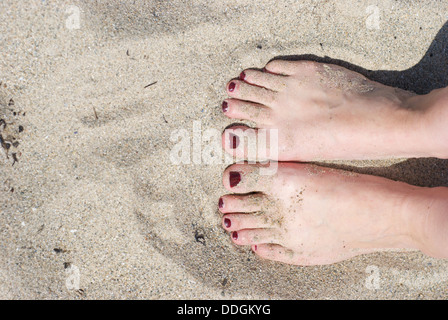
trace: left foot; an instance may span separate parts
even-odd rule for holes
[[[249,160],[304,161],[331,160],[349,160],[422,157],[447,157],[448,133],[446,129],[446,120],[448,116],[448,89],[436,90],[427,95],[421,96],[369,80],[362,75],[339,66],[308,61],[287,61],[275,60],[268,63],[262,71],[251,69],[244,70],[238,79],[234,79],[227,84],[227,92],[231,98],[223,101],[223,113],[230,118],[248,120],[256,123],[254,131],[245,126],[233,126],[227,129],[222,138],[223,148],[232,155]],[[278,139],[272,139],[272,143],[277,143],[277,147],[272,148],[267,138],[268,143],[261,142],[256,148],[250,148],[247,143],[242,143],[244,134],[252,133],[255,139],[261,132],[277,129]]]
[[[428,189],[420,188],[374,176],[364,175],[299,163],[279,163],[277,174],[270,176],[257,174],[261,165],[234,164],[225,170],[223,178],[224,186],[230,191],[238,194],[229,194],[220,198],[219,209],[224,215],[222,220],[223,226],[231,235],[232,241],[237,245],[249,245],[259,257],[296,265],[316,265],[333,263],[359,255],[386,249],[418,249],[433,256],[446,256],[444,228],[439,227],[448,224],[447,214],[442,210],[437,210],[435,214],[430,214],[438,202],[426,193]],[[427,235],[424,230],[430,230],[431,234]]]

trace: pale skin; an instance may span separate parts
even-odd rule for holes
[[[279,161],[277,172],[271,176],[258,173],[261,165],[235,164],[225,170],[222,183],[230,193],[220,198],[219,209],[222,214],[222,225],[230,234],[235,245],[250,246],[255,254],[262,258],[297,265],[318,265],[335,263],[358,255],[389,249],[419,250],[431,257],[448,258],[448,187],[424,188],[373,176],[357,174],[300,163],[318,160],[348,160],[417,157],[429,157],[448,158],[448,89],[440,89],[421,96],[371,81],[361,75],[338,66],[305,61],[276,61],[269,62],[263,70],[245,69],[238,79],[231,80],[227,85],[228,98],[223,104],[223,111],[228,117],[253,121],[257,129],[278,129],[278,156],[274,159]],[[223,133],[223,148],[231,154],[244,157],[247,150],[235,148],[236,138]],[[237,135],[246,128],[240,126],[227,129]]]

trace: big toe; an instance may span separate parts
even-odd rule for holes
[[[222,133],[222,148],[228,153],[237,158],[253,161],[257,161],[261,162],[269,160],[278,161],[279,157],[279,137],[278,129],[274,128],[252,128],[240,125],[236,125],[228,128]]]
[[[263,170],[267,168],[267,166],[258,164],[254,165],[242,164],[233,164],[224,171],[223,178],[223,184],[226,189],[234,193],[239,193],[241,194],[255,192],[262,192],[267,194],[271,193],[273,175],[265,174]]]

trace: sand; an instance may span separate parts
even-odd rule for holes
[[[17,143],[6,153],[0,147],[0,299],[448,299],[448,261],[433,259],[416,252],[382,252],[358,257],[329,266],[295,267],[258,259],[247,249],[234,246],[221,226],[217,206],[218,197],[225,193],[220,179],[230,160],[224,157],[214,165],[190,158],[190,163],[173,164],[170,158],[174,134],[185,131],[191,138],[193,148],[194,132],[221,131],[233,122],[222,115],[220,105],[225,96],[225,83],[247,67],[261,67],[274,57],[299,56],[340,63],[383,83],[422,93],[448,85],[448,30],[445,24],[448,14],[447,1],[276,1],[272,0],[194,1],[46,1],[0,1],[0,116],[9,124],[2,134]],[[335,166],[365,173],[375,174],[421,186],[448,186],[448,161],[433,159],[398,159],[380,161],[336,162]]]

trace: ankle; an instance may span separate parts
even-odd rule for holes
[[[428,157],[432,157],[444,159],[448,159],[448,88],[434,90],[427,95],[417,96],[409,99],[408,104],[414,110],[416,120],[415,123],[416,132],[420,134],[423,139],[423,156]]]
[[[419,250],[432,257],[441,258],[448,258],[448,188],[443,187],[431,188],[417,188],[410,198],[407,207],[408,211],[407,213],[410,233],[412,241],[412,247]]]

